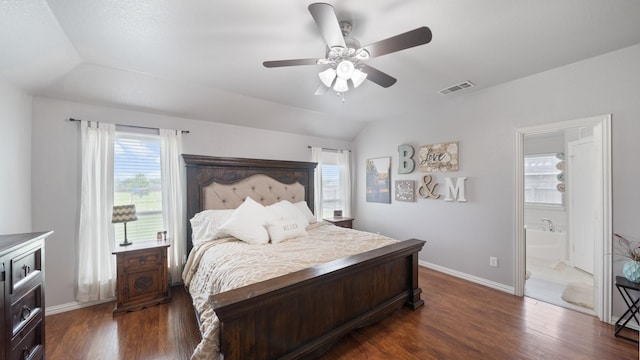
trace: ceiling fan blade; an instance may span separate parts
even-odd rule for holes
[[[268,68],[281,67],[291,66],[310,65],[317,65],[320,59],[293,59],[291,60],[286,60],[264,61],[262,65]]]
[[[336,46],[346,47],[346,45],[334,9],[330,4],[322,3],[312,3],[308,8],[318,27],[322,36],[329,48]]]
[[[362,71],[367,74],[367,79],[385,88],[389,87],[396,83],[397,79],[394,78],[387,74],[368,65],[363,65]]]
[[[371,58],[380,56],[406,49],[417,46],[429,43],[432,38],[432,33],[428,27],[422,27],[382,40],[362,47],[362,49],[366,49],[369,53]]]

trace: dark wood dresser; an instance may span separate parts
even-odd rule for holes
[[[44,298],[44,240],[54,231],[6,235],[0,235],[0,341],[2,345],[0,349],[0,360],[29,359],[43,359],[45,355]]]
[[[113,253],[116,257],[117,263],[117,281],[116,292],[117,300],[113,315],[136,310],[162,303],[169,302],[171,298],[168,275],[167,250],[171,243],[164,241],[146,241],[144,242],[137,242],[131,245],[117,248]]]

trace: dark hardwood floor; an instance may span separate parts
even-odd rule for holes
[[[45,317],[46,355],[47,360],[64,359],[120,360],[157,359],[175,360],[189,358],[193,350],[200,341],[200,334],[190,298],[182,287],[172,287],[172,302],[112,317],[112,313],[116,301]]]
[[[336,344],[323,356],[322,360],[345,359],[562,359],[638,359],[638,345],[613,336],[613,326],[600,322],[594,317],[527,298],[520,298],[421,267],[420,279],[425,305],[417,310],[401,309],[379,323],[356,330]],[[46,317],[46,356],[48,360],[69,359],[188,359],[200,336],[189,297],[181,287],[173,287],[173,302],[114,317],[112,313],[114,302]]]

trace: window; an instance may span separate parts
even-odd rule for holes
[[[563,206],[563,198],[562,193],[557,189],[560,182],[558,178],[562,171],[558,169],[558,164],[561,160],[557,158],[555,154],[537,154],[535,155],[526,155],[524,161],[524,199],[526,204],[533,205]]]
[[[164,230],[162,210],[160,159],[160,139],[158,135],[151,135],[121,132],[116,132],[114,147],[114,205],[120,205],[135,204],[138,221],[127,223],[127,237],[129,241],[138,241],[155,239],[157,232]],[[124,240],[124,226],[115,226],[115,239],[118,244]]]
[[[323,164],[322,169],[322,218],[333,217],[333,210],[341,210],[341,203],[339,193],[339,173],[337,164]]]
[[[324,218],[333,217],[333,210],[343,210],[343,215],[346,209],[345,204],[348,200],[344,198],[345,196],[345,191],[341,187],[344,182],[340,178],[341,174],[339,162],[339,153],[335,151],[326,151],[322,150],[322,217]]]

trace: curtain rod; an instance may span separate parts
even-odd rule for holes
[[[146,129],[155,130],[159,130],[159,128],[149,127],[132,125],[118,124],[114,124],[117,126],[121,126],[133,128]],[[74,122],[81,121],[80,119],[70,118],[68,120]],[[184,134],[189,134],[190,132],[191,131],[185,130],[179,130]]]
[[[346,151],[351,152],[351,150],[341,149],[330,148],[326,148],[322,147],[321,149],[323,150],[334,151],[336,152],[341,151]],[[310,149],[313,147],[311,146],[306,146]]]

